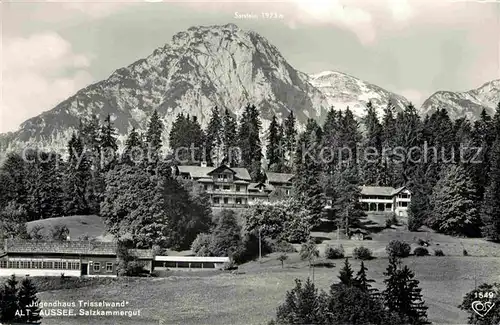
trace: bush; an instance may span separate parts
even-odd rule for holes
[[[368,248],[361,246],[360,247],[356,247],[353,252],[353,256],[355,259],[364,260],[368,260],[373,258],[373,256],[372,251]]]
[[[444,252],[440,249],[436,249],[435,251],[434,249],[434,255],[437,256],[445,256]]]
[[[468,256],[468,251],[465,249],[463,249],[463,256]]]
[[[390,256],[404,258],[402,257],[407,257],[410,255],[411,249],[411,245],[403,241],[395,240],[391,240],[387,246],[386,251],[388,254]]]
[[[393,225],[398,225],[398,221],[397,217],[395,213],[392,213],[392,214],[386,217],[385,223],[387,228],[389,228]]]
[[[196,255],[197,256],[208,256],[210,255],[206,255],[208,251],[208,247],[209,247],[211,242],[211,238],[210,234],[203,233],[199,233],[191,245],[191,249]],[[201,252],[202,254],[199,253]]]
[[[429,255],[429,252],[427,248],[423,247],[417,247],[416,249],[415,247],[414,254],[416,256],[425,256]]]
[[[297,252],[297,251],[294,246],[290,243],[285,241],[274,240],[270,239],[266,239],[265,241],[271,252],[293,253]]]
[[[337,259],[344,258],[344,254],[345,254],[343,246],[341,245],[338,247],[331,247],[327,245],[325,249],[325,257],[328,259]]]

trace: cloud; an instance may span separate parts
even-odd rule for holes
[[[14,131],[25,120],[52,108],[58,103],[93,81],[92,76],[85,70],[91,65],[91,59],[89,55],[74,52],[70,44],[58,34],[54,32],[46,32],[32,35],[26,38],[8,38],[3,40],[2,59],[2,96],[1,100],[2,114],[2,120],[0,124],[0,132]]]

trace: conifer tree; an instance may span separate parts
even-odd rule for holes
[[[141,158],[140,156],[142,151],[144,148],[141,137],[134,127],[132,128],[126,140],[125,145],[124,151],[122,156],[123,156],[125,162],[130,164],[139,162],[135,160]]]
[[[427,308],[422,298],[421,289],[418,287],[419,281],[414,278],[416,274],[406,266],[401,267],[400,261],[394,257],[390,257],[388,268],[384,274],[386,278],[384,281],[386,288],[383,292],[383,296],[385,304],[389,311],[396,312],[401,316],[408,319],[410,324],[417,325],[430,324],[427,320]]]
[[[220,165],[224,158],[224,154],[225,150],[224,145],[224,129],[223,122],[218,109],[216,105],[213,109],[212,107],[211,117],[206,130],[206,147],[207,151],[206,158],[207,164],[212,165]]]
[[[318,294],[318,291],[311,280],[308,278],[304,284],[298,279],[295,280],[295,286],[292,290],[287,292],[284,303],[278,307],[276,323],[279,324],[292,324],[296,325],[303,324],[325,324],[324,312],[326,308],[326,300],[323,294]]]
[[[381,173],[382,159],[381,161],[382,149],[382,127],[378,119],[376,111],[370,100],[367,105],[367,112],[364,121],[366,132],[366,139],[364,145],[364,154],[362,167],[363,171],[363,178],[364,184],[371,185],[382,185]]]
[[[297,143],[297,149],[294,163],[296,170],[293,184],[294,188],[294,195],[303,208],[309,210],[311,214],[312,225],[318,224],[323,213],[324,205],[325,207],[323,188],[320,181],[321,169],[321,164],[319,155],[322,133],[321,129],[314,119],[309,119],[306,126],[306,130],[302,133]]]
[[[336,192],[337,194],[336,199],[333,203],[334,205],[334,209],[337,213],[340,227],[344,227],[346,234],[349,234],[349,227],[357,227],[359,224],[359,220],[366,215],[360,202],[359,199],[361,195],[361,190],[359,184],[358,170],[356,165],[352,165],[350,166],[346,166],[337,173],[335,175]]]
[[[476,159],[478,163],[475,163],[472,167],[472,175],[476,190],[479,200],[483,197],[486,185],[488,184],[488,176],[490,163],[489,162],[491,147],[495,138],[494,134],[491,132],[496,129],[493,125],[491,116],[483,109],[480,115],[480,119],[474,123],[473,134],[473,144],[477,147],[481,148],[480,155]]]
[[[332,108],[328,111],[323,128],[323,132],[322,143],[325,150],[323,153],[324,160],[323,165],[323,170],[328,174],[332,175],[335,170],[335,166],[337,166],[338,158],[336,152],[339,147],[339,122],[337,112]]]
[[[339,278],[342,284],[349,286],[351,286],[355,284],[354,273],[349,262],[348,258],[345,258],[344,266],[342,268],[339,272]]]
[[[235,118],[231,114],[227,108],[223,118],[223,126],[224,130],[223,135],[223,139],[225,151],[225,155],[224,162],[230,166],[234,167],[238,165],[240,159],[238,150],[236,150],[238,145],[237,130],[237,124]]]
[[[18,309],[18,300],[17,296],[18,292],[17,286],[18,282],[15,276],[16,275],[12,275],[5,284],[3,289],[2,318],[0,321],[7,324],[17,321],[16,312]]]
[[[372,285],[370,283],[376,282],[372,279],[368,279],[367,276],[366,271],[368,270],[365,266],[363,261],[362,260],[360,267],[360,269],[357,274],[355,279],[354,280],[355,285],[361,289],[361,290],[372,293],[374,291],[376,291],[376,289],[371,289]]]
[[[86,195],[87,191],[87,187],[91,177],[90,170],[91,166],[84,148],[83,142],[80,136],[74,133],[68,143],[68,153],[69,153],[64,184],[65,199],[64,204],[64,213],[67,215],[88,214],[90,211],[89,203]]]
[[[253,180],[258,181],[262,180],[261,168],[262,152],[260,137],[261,122],[259,118],[259,113],[256,107],[253,105],[248,104],[245,108],[240,121],[238,133],[239,146],[241,150],[241,160],[239,163],[241,167],[245,167],[248,169]]]
[[[158,166],[161,156],[162,141],[162,137],[164,126],[157,111],[158,110],[154,110],[149,120],[147,130],[145,134],[145,153],[144,151],[145,158],[143,161],[143,166],[147,169],[149,173],[153,174],[157,173]]]
[[[459,235],[476,236],[480,233],[479,229],[481,222],[478,211],[477,202],[477,198],[473,183],[470,177],[460,165],[450,165],[448,169],[444,171],[442,177],[434,188],[431,200],[432,210],[430,219],[428,219],[428,225],[435,230],[446,234]]]
[[[27,178],[26,167],[26,163],[21,155],[16,153],[8,153],[5,162],[0,167],[0,182],[3,186],[0,186],[0,209],[7,206],[10,202],[14,202],[27,209],[28,191],[28,187],[29,179]]]
[[[481,215],[484,226],[482,229],[484,236],[494,241],[500,241],[500,134],[493,144],[491,152],[489,175],[489,183],[486,188],[484,195],[484,199],[482,203],[481,211]]]
[[[291,172],[294,168],[293,164],[296,142],[297,140],[296,119],[292,110],[290,112],[283,124],[284,136],[285,157],[286,161],[285,163],[285,167],[288,172]]]
[[[395,173],[394,168],[393,153],[392,151],[395,147],[395,143],[394,138],[396,127],[396,121],[394,116],[395,110],[393,103],[390,100],[384,110],[384,114],[382,122],[382,155],[380,181],[382,185],[387,186],[395,186]]]
[[[279,136],[280,128],[277,120],[275,115],[273,115],[268,131],[267,145],[266,152],[266,156],[269,168],[270,171],[279,172],[280,158],[280,140]]]
[[[109,170],[111,166],[115,163],[117,150],[118,150],[117,139],[117,133],[112,123],[110,113],[105,117],[104,123],[101,127],[100,136],[100,146],[102,154],[103,161],[101,161],[101,168],[105,171]]]
[[[36,297],[37,292],[36,288],[32,282],[27,276],[21,282],[18,294],[18,300],[19,310],[22,311],[22,316],[18,319],[20,323],[31,324],[40,324],[41,318],[40,313],[41,309],[36,305],[40,300]]]

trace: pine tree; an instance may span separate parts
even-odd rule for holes
[[[230,166],[234,167],[238,165],[240,159],[238,150],[236,150],[238,146],[237,129],[237,124],[235,118],[231,114],[227,108],[223,118],[223,129],[224,127],[223,136],[223,140],[224,144],[225,152],[224,162]]]
[[[26,167],[26,162],[20,154],[14,153],[9,153],[0,168],[0,187],[0,209],[7,206],[10,202],[14,202],[23,208],[27,209],[29,179],[27,178]]]
[[[493,145],[491,152],[489,175],[489,183],[486,188],[484,195],[484,199],[482,203],[481,211],[481,215],[484,226],[482,229],[484,236],[494,241],[500,241],[500,136],[497,136],[496,140]]]
[[[132,128],[126,140],[125,145],[124,151],[122,156],[125,162],[130,164],[134,163],[138,163],[137,159],[141,158],[140,154],[144,148],[141,137],[134,127]]]
[[[429,226],[435,230],[446,234],[459,235],[475,236],[479,235],[479,228],[481,224],[477,206],[477,198],[473,183],[470,177],[460,165],[450,165],[434,188],[431,200],[432,209],[431,217],[428,221]]]
[[[481,200],[484,194],[485,188],[488,183],[488,178],[490,164],[489,162],[491,147],[496,136],[491,132],[495,130],[491,117],[484,108],[480,115],[480,119],[474,123],[473,134],[473,142],[474,146],[481,148],[480,155],[476,158],[479,163],[475,163],[472,168],[472,175],[478,198]]]
[[[115,163],[117,150],[118,150],[117,139],[117,133],[112,123],[110,113],[105,117],[104,123],[101,127],[100,136],[100,146],[102,154],[104,161],[101,161],[101,168],[105,171],[109,170],[111,166]]]
[[[285,158],[286,159],[285,166],[287,171],[291,172],[293,169],[293,159],[295,150],[297,133],[295,123],[296,125],[296,120],[293,111],[290,112],[285,121],[283,126],[284,132],[284,136]]]
[[[16,312],[18,309],[18,302],[17,295],[18,291],[17,286],[18,282],[14,274],[7,281],[3,289],[3,298],[2,319],[0,319],[1,322],[8,324],[12,322],[17,321]]]
[[[339,133],[339,147],[342,148],[342,152],[340,154],[339,161],[343,166],[347,165],[351,166],[357,163],[358,159],[357,155],[358,151],[358,145],[362,138],[359,129],[358,123],[349,107],[348,106],[343,115],[339,115],[340,126]]]
[[[346,166],[337,173],[335,174],[336,180],[335,179],[337,197],[333,204],[338,216],[339,227],[344,227],[346,234],[349,234],[349,227],[358,227],[360,219],[366,216],[362,206],[359,200],[361,193],[359,182],[358,170],[356,165],[352,165],[350,166]]]
[[[256,107],[253,105],[248,104],[245,108],[240,121],[238,134],[239,144],[241,151],[241,161],[239,162],[241,167],[245,167],[249,169],[250,175],[253,180],[258,181],[262,180],[261,168],[262,152],[260,137],[261,122],[259,118],[259,113]]]
[[[392,149],[396,148],[394,138],[396,127],[396,121],[394,116],[395,108],[392,102],[389,101],[385,109],[382,124],[382,149],[386,149],[382,156],[382,166],[380,178],[382,185],[387,186],[395,186],[395,176],[394,165]]]
[[[431,210],[431,204],[430,199],[432,192],[432,186],[428,180],[426,168],[426,165],[420,164],[417,169],[416,174],[415,181],[411,184],[410,189],[412,193],[412,198],[411,203],[408,209],[408,229],[411,231],[418,231],[419,228],[425,224]]]
[[[279,129],[279,125],[275,115],[273,115],[268,131],[268,136],[267,141],[266,156],[270,172],[271,171],[278,172],[280,161],[280,146]]]
[[[40,324],[41,318],[40,313],[41,309],[37,306],[32,306],[37,304],[40,300],[36,297],[37,292],[36,288],[30,279],[27,277],[21,281],[21,286],[19,290],[18,297],[19,310],[21,310],[23,315],[19,318],[19,322],[27,324]]]
[[[304,208],[309,210],[311,215],[312,225],[318,224],[323,214],[323,210],[325,205],[323,188],[320,179],[322,165],[320,160],[319,151],[321,142],[322,130],[314,119],[309,119],[306,126],[306,130],[302,133],[297,144],[297,150],[294,164],[296,169],[293,186],[294,186],[294,194],[300,204]]]
[[[355,285],[361,289],[361,290],[372,293],[377,290],[370,288],[373,286],[369,283],[372,283],[376,281],[372,279],[368,279],[367,276],[366,271],[368,270],[365,266],[363,261],[362,260],[360,267],[360,269],[357,274],[355,279],[354,280]]]
[[[383,181],[380,177],[381,176],[382,164],[381,156],[382,152],[382,126],[379,121],[375,109],[370,100],[367,105],[367,112],[364,121],[366,132],[366,140],[364,144],[364,154],[362,167],[363,171],[363,178],[364,184],[371,185],[381,185]]]
[[[318,294],[318,291],[311,280],[308,278],[304,284],[298,279],[295,280],[295,286],[292,290],[287,292],[284,303],[278,307],[277,314],[277,324],[288,324],[292,325],[311,324],[325,324],[324,313],[326,306],[326,301],[323,294]]]
[[[344,266],[343,267],[339,272],[339,278],[342,284],[349,286],[351,286],[355,284],[354,273],[349,262],[348,258],[345,258]]]
[[[388,267],[384,275],[387,277],[384,281],[386,288],[383,293],[384,302],[389,311],[398,313],[399,315],[408,319],[410,324],[419,325],[430,324],[427,320],[427,308],[422,298],[421,289],[418,287],[419,281],[414,279],[415,275],[407,266],[402,267],[399,260],[394,257],[390,257]]]
[[[206,131],[206,148],[208,152],[206,156],[207,164],[217,166],[221,164],[224,158],[224,154],[225,150],[224,145],[224,130],[223,121],[220,115],[219,110],[216,105],[212,110],[211,118],[208,124]]]
[[[68,162],[65,170],[64,185],[65,198],[64,201],[64,213],[67,215],[88,214],[90,211],[89,203],[86,195],[87,191],[87,187],[91,177],[90,170],[90,163],[86,154],[81,137],[74,133],[68,143]]]
[[[162,137],[164,126],[157,111],[158,110],[154,110],[150,118],[145,136],[145,148],[146,146],[145,158],[143,161],[143,166],[147,169],[149,173],[153,174],[157,173],[158,165],[161,157],[162,141]]]

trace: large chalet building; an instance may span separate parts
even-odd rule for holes
[[[245,208],[259,201],[269,201],[273,194],[283,197],[291,196],[294,174],[284,173],[265,172],[265,182],[254,182],[246,168],[236,167],[230,167],[226,165],[211,167],[202,164],[201,166],[181,165],[173,167],[174,174],[183,178],[197,181],[204,189],[210,197],[212,208]],[[405,187],[400,188],[373,186],[362,186],[360,202],[366,212],[393,212],[400,216],[407,216],[407,211],[411,198],[411,192]],[[327,199],[326,208],[332,204]]]

